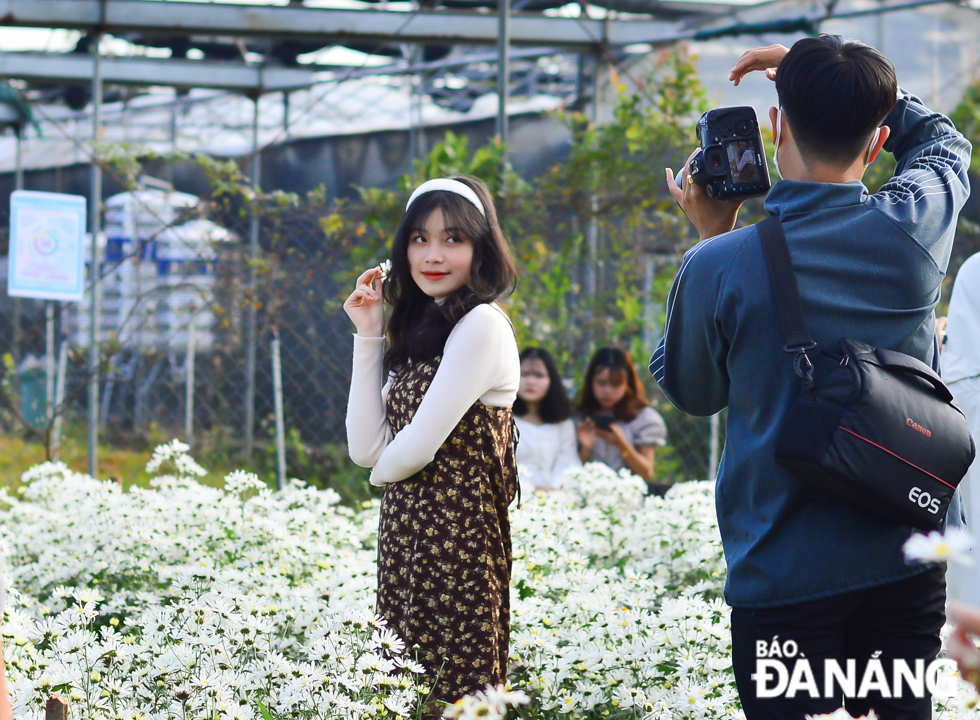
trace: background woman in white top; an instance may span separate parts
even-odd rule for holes
[[[579,404],[582,421],[577,427],[582,462],[602,462],[616,470],[626,467],[649,483],[653,478],[655,448],[666,444],[666,426],[661,416],[650,405],[632,359],[626,351],[617,347],[606,347],[598,350],[593,357],[586,372]]]
[[[582,466],[577,451],[575,427],[571,419],[572,406],[561,380],[555,361],[547,350],[537,347],[528,347],[521,354],[521,374],[520,387],[513,408],[520,434],[517,456],[518,465],[530,469],[532,482],[537,488],[550,489],[566,468]]]
[[[942,357],[942,375],[960,408],[965,415],[975,441],[980,445],[980,254],[975,254],[964,262],[957,274],[949,306],[946,344]],[[975,563],[971,568],[950,563],[947,572],[948,596],[980,606],[980,575],[975,564],[980,560],[980,462],[976,459],[959,485],[966,510],[967,524],[975,538],[971,552]]]
[[[518,491],[512,406],[520,380],[519,356],[511,324],[496,301],[513,289],[516,276],[511,252],[500,228],[490,195],[484,184],[471,176],[429,181],[414,191],[393,242],[390,274],[384,281],[379,267],[364,272],[344,307],[357,329],[347,424],[349,452],[355,463],[372,468],[371,483],[385,486],[378,537],[378,612],[405,643],[407,654],[424,664],[431,692],[424,717],[441,717],[441,705],[488,684],[505,682],[509,644],[509,598],[511,548],[508,507]],[[392,307],[387,327],[388,349],[385,353],[383,297]]]

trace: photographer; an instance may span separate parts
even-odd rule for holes
[[[687,253],[670,294],[665,335],[650,364],[650,371],[674,405],[686,412],[707,417],[728,406],[727,444],[718,474],[716,503],[728,566],[725,598],[732,607],[733,668],[746,717],[800,719],[806,714],[829,713],[843,705],[855,717],[873,710],[883,719],[932,717],[928,692],[891,694],[872,687],[870,692],[824,696],[824,661],[855,662],[858,684],[873,657],[882,663],[890,683],[897,660],[930,662],[939,653],[945,594],[942,568],[906,564],[901,548],[912,528],[873,517],[840,500],[816,491],[774,462],[776,435],[801,388],[787,355],[760,235],[754,225],[733,231],[739,203],[711,199],[684,168],[681,188],[667,169],[668,188],[700,233],[702,242]],[[863,44],[823,35],[798,41],[791,50],[777,45],[745,52],[733,66],[730,79],[737,85],[748,72],[761,71],[774,80],[779,106],[770,109],[780,181],[771,189],[764,206],[782,222],[810,333],[821,347],[846,336],[908,354],[938,370],[934,312],[951,249],[958,214],[969,194],[970,145],[945,116],[926,109],[918,99],[898,89],[894,68],[879,52]],[[789,641],[813,671],[817,693],[804,689],[771,697],[757,696],[757,671],[776,637],[784,649]],[[897,165],[894,177],[872,196],[860,180],[881,149],[894,153]],[[778,659],[792,675],[795,659]]]

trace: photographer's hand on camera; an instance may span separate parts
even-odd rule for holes
[[[690,173],[690,161],[698,153],[696,149],[689,157],[679,176],[683,179],[683,187],[679,187],[675,181],[672,169],[666,167],[666,174],[668,189],[675,200],[697,229],[702,240],[731,231],[734,227],[741,201],[720,200],[709,197],[704,187],[693,182]]]

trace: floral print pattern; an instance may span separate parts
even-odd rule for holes
[[[515,454],[516,435],[511,408],[491,408],[478,401],[469,409],[437,453],[433,461],[413,477],[386,486],[381,509],[378,544],[378,613],[406,643],[406,656],[415,658],[425,667],[433,687],[428,712],[440,716],[439,702],[455,702],[460,696],[506,680],[510,625],[509,592],[512,556],[508,507],[517,494],[518,482]],[[409,424],[435,374],[441,358],[407,364],[394,379],[387,400],[388,421],[394,434]]]

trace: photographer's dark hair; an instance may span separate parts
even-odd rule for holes
[[[780,104],[792,130],[794,138],[805,163],[821,161],[840,166],[849,165],[866,150],[873,134],[896,104],[898,86],[894,67],[880,52],[860,42],[845,40],[839,36],[822,34],[816,37],[798,40],[780,62],[775,77],[775,85]]]
[[[538,347],[529,347],[520,353],[521,365],[526,360],[536,359],[541,361],[545,366],[549,379],[549,389],[539,405],[539,414],[544,423],[558,423],[570,418],[572,414],[572,406],[565,389],[554,358],[546,349]],[[513,404],[513,413],[518,416],[524,416],[528,411],[525,401],[518,395]]]
[[[615,419],[628,422],[634,420],[641,408],[650,405],[631,356],[621,348],[612,346],[599,349],[593,356],[586,371],[583,388],[578,406],[583,416],[590,417],[603,409],[594,395],[592,387],[595,376],[603,370],[608,369],[614,382],[624,381],[628,387],[625,395],[613,409]]]
[[[442,352],[449,334],[460,319],[477,305],[492,302],[513,291],[516,281],[516,269],[511,251],[500,227],[490,192],[483,182],[472,176],[458,176],[452,178],[469,186],[478,196],[486,211],[485,218],[470,201],[453,192],[433,191],[419,195],[406,212],[396,232],[391,253],[391,268],[384,285],[384,298],[391,308],[387,329],[389,343],[384,362],[386,372],[396,370],[410,359],[414,361],[432,359]],[[423,228],[430,214],[436,207],[442,210],[446,226],[455,234],[473,243],[473,258],[469,281],[439,304],[422,291],[412,277],[407,254],[408,244],[415,233]]]

